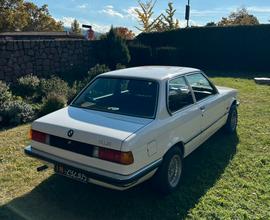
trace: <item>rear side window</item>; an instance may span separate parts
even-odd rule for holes
[[[184,78],[185,77],[178,77],[180,78],[173,79],[169,81],[168,86],[168,107],[170,112],[172,113],[178,111],[183,108],[189,105],[194,103],[191,91]]]
[[[196,100],[199,101],[201,100],[217,93],[215,88],[213,87],[209,81],[203,74],[199,73],[194,73],[196,74],[187,75],[186,78],[191,87],[192,87]]]

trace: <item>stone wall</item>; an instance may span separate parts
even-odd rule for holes
[[[77,74],[76,71],[85,72],[96,63],[94,55],[93,42],[84,40],[11,40],[9,41],[0,41],[0,79],[9,82],[15,82],[17,78],[31,73],[39,76],[46,77],[50,75]]]

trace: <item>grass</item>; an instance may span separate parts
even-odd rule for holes
[[[153,191],[148,183],[143,184],[128,191],[122,192],[113,191],[92,185],[85,185],[53,174],[52,170],[41,173],[37,173],[35,169],[41,163],[23,155],[23,147],[29,143],[27,136],[29,125],[25,125],[0,131],[0,219],[112,219],[222,219],[270,219],[270,87],[257,85],[250,79],[223,77],[214,77],[215,84],[236,88],[240,91],[239,126],[237,135],[226,136],[220,131],[184,160],[184,171],[181,185],[175,193],[165,197],[160,196]]]

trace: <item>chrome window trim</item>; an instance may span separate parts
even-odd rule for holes
[[[192,92],[193,92],[196,103],[196,104],[200,104],[200,103],[204,102],[204,101],[214,97],[220,94],[218,90],[214,84],[212,82],[205,74],[204,72],[200,71],[195,71],[193,72],[192,72],[185,74],[185,78],[186,77],[190,75],[198,74],[198,73],[204,76],[205,78],[213,88],[214,89],[216,93],[208,96],[208,97],[205,98],[198,101],[197,100],[193,90],[188,81],[187,79],[187,81],[192,90]]]
[[[167,112],[172,116],[179,113],[180,112],[184,111],[192,106],[194,106],[196,103],[195,97],[192,89],[187,81],[185,77],[185,74],[180,74],[171,78],[166,81],[166,104]],[[182,108],[174,112],[171,112],[169,108],[169,82],[172,80],[179,78],[183,77],[181,78],[183,78],[191,92],[193,100],[193,103]]]

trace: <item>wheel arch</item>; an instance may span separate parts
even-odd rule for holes
[[[180,141],[176,143],[169,148],[168,149],[164,155],[165,156],[172,148],[176,148],[180,149],[182,158],[183,158],[185,154],[185,150],[184,143],[181,141]]]
[[[235,97],[232,101],[231,106],[237,106],[237,101]]]

